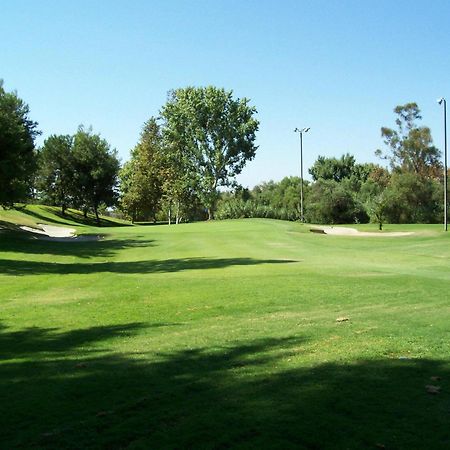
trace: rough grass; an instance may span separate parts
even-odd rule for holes
[[[1,446],[5,448],[106,449],[187,448],[372,449],[446,449],[450,447],[450,333],[449,322],[450,254],[449,237],[436,226],[411,226],[416,235],[397,238],[371,238],[317,235],[301,224],[264,220],[244,220],[171,226],[89,228],[90,232],[106,232],[108,237],[97,242],[49,242],[6,231],[0,234],[0,275],[1,309],[0,350]],[[441,394],[428,394],[425,385],[441,386]],[[388,226],[386,231],[403,231],[405,227]],[[350,320],[336,323],[337,317],[345,317]]]

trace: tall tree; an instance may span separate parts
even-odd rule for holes
[[[86,130],[81,125],[74,137],[73,149],[74,183],[75,204],[83,209],[85,217],[89,208],[93,209],[98,223],[99,222],[98,209],[100,204],[113,205],[116,200],[117,194],[116,190],[118,173],[120,165],[116,155],[116,151],[111,149],[108,143],[97,134],[93,134],[92,129]]]
[[[14,202],[24,200],[30,194],[33,176],[36,169],[36,156],[34,140],[39,133],[36,123],[29,118],[29,106],[17,96],[16,92],[6,92],[3,87],[3,81],[0,79],[0,205],[11,206]]]
[[[120,173],[121,185],[121,203],[122,207],[134,221],[138,218],[151,218],[155,219],[157,210],[163,194],[163,179],[166,163],[163,157],[163,152],[161,132],[159,127],[155,118],[151,118],[144,125],[139,142],[136,147],[132,150],[131,156],[131,160],[126,163]]]
[[[74,168],[72,151],[73,145],[73,137],[68,135],[52,135],[44,141],[44,144],[39,153],[39,168],[37,182],[37,187],[41,194],[44,201],[51,204],[60,206],[63,214],[72,201],[74,188],[73,181]]]
[[[172,150],[180,154],[179,161],[188,175],[197,192],[200,199],[207,209],[209,219],[213,218],[219,187],[233,185],[236,176],[241,172],[247,161],[253,159],[256,151],[255,140],[259,122],[255,119],[256,109],[249,105],[249,99],[234,99],[232,92],[210,86],[205,88],[188,87],[170,92],[168,101],[161,111],[161,115],[165,122],[164,126],[166,137],[171,146]]]
[[[441,171],[441,165],[440,161],[441,153],[433,144],[431,133],[429,127],[420,127],[415,123],[422,118],[418,105],[413,102],[398,106],[393,110],[397,116],[396,121],[397,129],[385,127],[381,127],[381,134],[388,151],[377,150],[376,155],[382,158],[389,160],[392,169],[405,172],[412,172],[424,178],[437,178]]]

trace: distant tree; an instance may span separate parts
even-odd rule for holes
[[[73,143],[73,137],[68,135],[52,135],[44,141],[44,145],[39,152],[39,167],[37,181],[37,187],[44,201],[53,205],[57,205],[61,207],[62,213],[64,216],[67,207],[72,203],[74,188],[73,180],[74,176],[74,168],[72,151]]]
[[[440,161],[441,153],[432,143],[431,130],[427,127],[420,127],[416,125],[416,121],[422,119],[418,105],[415,103],[408,103],[397,107],[393,110],[397,116],[396,122],[397,130],[386,127],[381,127],[381,134],[388,151],[383,152],[380,148],[375,152],[377,156],[388,160],[393,170],[414,173],[425,178],[429,177],[433,178],[437,178],[441,171],[441,165]]]
[[[381,232],[386,218],[386,210],[388,206],[389,202],[385,191],[371,197],[368,202],[368,212],[372,221],[377,223]]]
[[[441,186],[438,180],[430,178],[422,178],[411,172],[393,172],[390,182],[385,191],[386,201],[387,203],[384,212],[387,221],[391,223],[435,223],[439,221],[441,210],[440,208],[441,204],[440,200]]]
[[[134,221],[138,218],[151,218],[155,220],[158,207],[163,195],[163,189],[165,164],[163,152],[161,132],[155,118],[151,118],[144,125],[139,142],[136,147],[132,150],[131,156],[131,160],[125,164],[120,173],[121,185],[121,203],[122,207]]]
[[[332,180],[339,182],[346,178],[350,178],[354,170],[355,164],[355,160],[354,156],[347,153],[343,155],[340,159],[334,157],[328,158],[323,156],[319,156],[309,171],[314,181],[321,179],[324,180]]]
[[[25,200],[31,191],[33,176],[37,167],[34,140],[39,133],[36,123],[29,118],[29,106],[17,96],[16,92],[6,92],[3,87],[3,81],[0,79],[0,204],[4,206],[11,206],[15,202]]]
[[[87,130],[80,126],[74,137],[73,147],[74,183],[74,201],[77,206],[82,208],[85,216],[89,208],[93,209],[98,223],[99,222],[98,209],[103,202],[106,206],[110,206],[115,203],[117,195],[116,189],[118,173],[120,165],[115,150],[111,150],[109,144],[97,134],[93,134],[91,129]]]
[[[362,222],[366,222],[368,218],[363,206],[343,182],[340,183],[333,180],[320,180],[312,185],[308,203],[307,214],[307,220],[312,223],[336,224]]]
[[[211,86],[204,88],[189,87],[172,91],[166,104],[161,111],[161,115],[165,122],[164,126],[166,138],[170,143],[173,151],[180,152],[184,157],[178,158],[196,191],[198,196],[207,209],[209,219],[213,218],[218,195],[218,187],[233,185],[234,177],[240,173],[248,160],[253,159],[257,148],[254,143],[259,123],[254,117],[256,109],[249,105],[249,99],[234,99],[232,93]]]

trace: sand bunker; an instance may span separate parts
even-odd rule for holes
[[[71,238],[75,237],[76,230],[72,228],[68,228],[44,224],[37,224],[41,229],[24,226],[20,227],[22,230],[49,237],[56,238]]]
[[[413,232],[361,232],[354,228],[342,227],[337,227],[328,226],[324,227],[316,228],[316,230],[321,230],[324,234],[333,235],[349,236],[372,237],[393,237],[408,236],[414,234]]]

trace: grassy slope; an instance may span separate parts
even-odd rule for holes
[[[450,444],[450,346],[448,290],[450,286],[449,237],[432,227],[414,227],[421,232],[414,236],[398,238],[357,238],[311,234],[303,225],[267,220],[245,220],[174,226],[108,228],[108,238],[98,242],[50,242],[0,236],[0,283],[2,320],[0,334],[0,388],[5,448],[158,448],[299,448],[312,449],[375,448],[378,444],[397,449],[449,448]],[[444,391],[434,397],[425,392],[426,384],[439,384]],[[348,322],[336,323],[338,316],[350,317]],[[429,381],[432,376],[442,377],[441,381]]]
[[[86,219],[81,212],[73,209],[68,209],[63,217],[60,207],[37,205],[24,205],[19,206],[14,209],[4,209],[0,207],[0,228],[6,228],[15,229],[19,226],[26,226],[39,228],[39,224],[48,224],[58,226],[75,228],[79,234],[91,232],[91,228],[96,228],[98,225],[93,215],[89,213]],[[100,216],[100,227],[113,227],[130,225],[129,222],[104,216]]]

